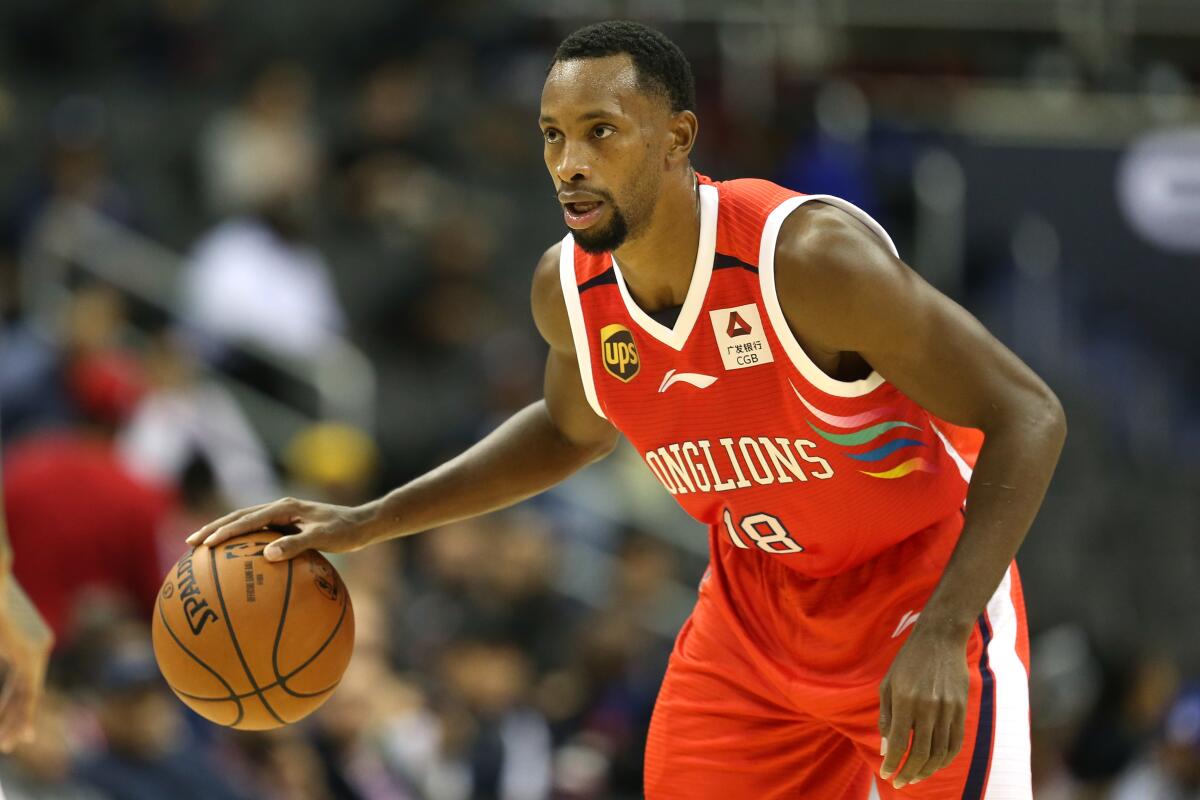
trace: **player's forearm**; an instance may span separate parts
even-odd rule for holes
[[[918,631],[966,638],[1004,575],[1038,512],[1060,455],[1066,432],[1065,415],[1053,394],[1030,400],[1021,410],[988,432],[968,490],[964,530],[938,585],[921,614]]]
[[[569,441],[553,423],[544,401],[538,401],[519,412],[478,443],[457,457],[366,506],[371,541],[378,541],[425,530],[507,507],[549,488],[611,451],[611,443],[582,444]]]

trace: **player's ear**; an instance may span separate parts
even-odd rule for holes
[[[670,139],[667,155],[668,161],[672,166],[681,162],[686,163],[694,146],[698,132],[698,119],[692,111],[686,110],[672,115],[668,128]]]

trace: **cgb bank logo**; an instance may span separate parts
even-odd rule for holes
[[[602,328],[600,332],[602,359],[605,368],[612,376],[625,383],[631,381],[640,371],[640,360],[635,342],[629,329],[619,324],[610,324]]]

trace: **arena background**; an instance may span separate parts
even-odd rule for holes
[[[682,45],[697,73],[701,135],[693,163],[711,177],[766,176],[801,191],[840,194],[872,212],[892,233],[905,260],[979,317],[1049,382],[1066,405],[1071,433],[1048,499],[1021,553],[1033,639],[1034,764],[1038,798],[1149,798],[1147,786],[1177,784],[1183,798],[1200,794],[1200,542],[1200,270],[1200,7],[1181,0],[917,0],[439,2],[255,0],[6,0],[0,7],[0,375],[6,494],[17,572],[60,636],[36,740],[0,762],[0,782],[9,798],[421,798],[426,800],[638,797],[643,736],[673,634],[688,612],[705,558],[705,539],[627,450],[516,510],[338,559],[358,609],[359,646],[343,687],[310,721],[271,735],[233,734],[198,721],[165,691],[147,651],[148,604],[188,532],[224,510],[286,493],[356,503],[456,453],[539,393],[544,350],[527,311],[531,268],[562,231],[534,121],[544,72],[555,44],[577,26],[603,18],[630,17],[656,25]]]

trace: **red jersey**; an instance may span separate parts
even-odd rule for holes
[[[876,373],[851,383],[832,379],[811,361],[790,331],[775,293],[774,250],[782,222],[799,205],[814,200],[835,205],[858,219],[895,252],[888,234],[867,214],[846,201],[826,195],[803,195],[754,178],[715,183],[701,176],[699,248],[688,293],[673,328],[660,324],[634,302],[612,254],[587,254],[567,235],[561,248],[560,273],[586,397],[596,413],[608,419],[631,441],[654,476],[693,518],[719,529],[722,543],[735,548],[761,550],[808,577],[828,577],[860,564],[917,532],[957,514],[964,503],[969,470],[935,426],[931,415]]]

